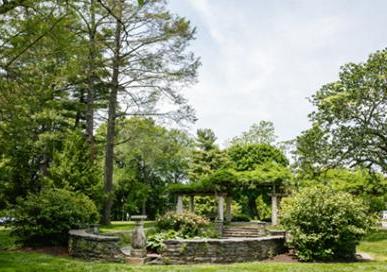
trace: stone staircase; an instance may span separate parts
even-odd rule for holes
[[[266,236],[265,223],[253,222],[232,222],[232,223],[225,225],[223,229],[223,238],[229,238],[244,237],[251,238],[258,237]]]

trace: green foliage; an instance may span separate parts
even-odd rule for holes
[[[297,255],[300,259],[306,261],[317,260],[350,259],[354,257],[356,246],[372,225],[373,220],[369,213],[367,206],[359,199],[355,198],[347,193],[341,192],[337,192],[328,187],[320,186],[306,188],[299,193],[290,198],[284,199],[282,206],[282,217],[281,222],[289,231],[292,236],[291,244],[296,249]]]
[[[232,216],[232,221],[235,222],[249,222],[250,220],[250,219],[249,215],[243,214],[236,214]]]
[[[244,145],[235,145],[230,147],[227,151],[228,155],[233,163],[233,167],[239,171],[254,170],[257,166],[266,162],[275,162],[281,165],[286,166],[288,165],[288,161],[284,154],[278,149],[270,145],[266,144],[248,144]]]
[[[115,184],[113,208],[113,218],[120,219],[127,213],[131,214],[145,212],[150,219],[164,212],[170,200],[166,191],[168,185],[184,180],[187,174],[189,151],[192,145],[192,141],[184,132],[173,129],[169,130],[164,127],[157,125],[154,120],[142,118],[130,118],[119,120],[116,138],[118,144],[116,148],[114,170],[114,178]],[[98,134],[98,138],[104,138],[104,126],[99,129]],[[145,207],[145,211],[141,209]]]
[[[330,169],[320,175],[319,180],[331,186],[337,190],[347,192],[353,195],[362,197],[366,204],[370,207],[371,211],[376,212],[387,209],[387,178],[380,174],[375,173],[371,173],[366,169],[357,169],[353,170],[339,169]]]
[[[226,169],[220,169],[222,170],[214,171],[208,175],[203,177],[202,179],[197,182],[190,183],[186,184],[174,184],[170,186],[170,192],[192,194],[223,192],[231,192],[234,186],[237,179],[232,170]]]
[[[198,237],[205,237],[218,238],[218,233],[213,224],[210,224],[208,220],[204,217],[189,212],[185,212],[182,214],[168,213],[163,216],[159,217],[156,223],[156,232],[148,235],[147,238],[147,249],[157,253],[161,253],[165,247],[164,241],[171,239],[186,239]]]
[[[194,199],[194,203],[195,213],[199,215],[210,219],[211,220],[215,220],[218,214],[217,211],[217,201],[215,197],[216,196],[196,196]]]
[[[255,170],[249,171],[245,171],[237,172],[238,179],[240,184],[246,187],[251,189],[255,187],[257,188],[263,185],[269,186],[273,184],[281,185],[286,183],[292,179],[292,174],[288,168],[275,162],[267,162],[256,166]]]
[[[192,152],[191,161],[189,169],[189,178],[191,182],[196,182],[200,181],[204,177],[209,175],[215,171],[227,167],[229,163],[227,156],[225,152],[221,151],[215,143],[216,139],[214,132],[210,129],[200,129],[197,131],[196,144],[196,149]]]
[[[357,64],[351,63],[342,66],[339,75],[339,80],[325,85],[312,97],[312,102],[316,109],[310,116],[314,126],[297,138],[298,152],[300,156],[300,163],[305,171],[317,171],[321,168],[336,166],[354,167],[359,166],[387,173],[387,163],[385,159],[387,155],[387,143],[386,139],[387,131],[387,117],[386,112],[387,98],[386,94],[387,84],[386,78],[387,70],[386,64],[387,60],[387,48],[370,55],[366,62]]]
[[[98,212],[93,202],[86,196],[80,193],[76,193],[62,189],[48,189],[36,194],[29,194],[26,199],[20,199],[11,215],[16,219],[11,222],[12,232],[22,243],[30,245],[43,244],[58,244],[65,245],[68,241],[68,231],[71,229],[85,227],[89,224],[98,222]]]
[[[236,172],[231,169],[220,169],[205,177],[201,180],[202,186],[206,188],[210,188],[214,192],[226,192],[230,193],[234,190],[238,183],[238,176],[237,178]]]
[[[110,166],[114,159],[112,155],[104,161],[93,134],[98,117],[95,113],[107,108],[109,95],[116,86],[118,94],[111,102],[117,109],[109,120],[114,123],[115,119],[126,114],[141,115],[150,114],[178,121],[195,120],[193,111],[178,90],[195,81],[199,61],[188,49],[189,42],[194,38],[195,30],[187,19],[168,12],[166,1],[128,1],[124,3],[108,1],[41,1],[1,1],[0,7],[7,15],[0,18],[0,149],[0,209],[13,204],[16,198],[26,196],[30,193],[37,193],[44,188],[51,186],[83,192],[99,203],[101,187],[95,186],[104,172],[112,181],[112,168],[101,171],[97,164],[105,162]],[[170,156],[165,160],[158,160],[159,166],[152,174],[152,182],[147,182],[147,190],[142,190],[142,197],[157,200],[149,205],[151,211],[157,211],[157,207],[165,207],[165,201],[158,201],[166,196],[162,193],[165,180],[172,182],[184,178],[186,157],[182,161],[181,150],[172,141],[181,138],[178,131],[169,131],[170,145],[164,144],[161,152],[157,149],[159,142],[155,141],[144,143],[141,148],[150,143],[156,153]],[[160,101],[173,104],[170,112],[158,113]],[[126,82],[112,83],[112,70],[119,71],[117,77],[132,79]],[[112,148],[118,143],[110,136],[107,146]],[[133,186],[138,188],[151,179],[144,178]],[[112,50],[118,52],[119,60],[113,60]],[[122,9],[122,18],[116,18],[118,9]],[[123,32],[113,35],[117,25]],[[107,184],[104,191],[109,191],[113,184]],[[109,192],[105,197],[110,200],[113,193]],[[111,63],[118,65],[117,69],[111,69]],[[123,46],[129,42],[133,48]],[[141,142],[132,140],[130,144]],[[150,172],[144,169],[141,174]],[[83,142],[82,133],[87,140]],[[121,210],[121,203],[117,210]]]
[[[165,248],[164,240],[174,239],[179,237],[179,233],[173,230],[169,230],[169,231],[160,232],[152,234],[147,237],[147,246],[146,244],[147,249],[153,252],[161,253]]]
[[[259,196],[258,196],[256,200],[256,203],[257,209],[259,212],[257,219],[263,221],[270,221],[271,219],[272,212],[270,202],[270,196],[267,194],[263,194]]]
[[[11,236],[10,234],[10,230],[0,226],[0,251],[17,249],[18,247],[17,241],[16,241],[15,237]]]
[[[292,179],[292,175],[290,171],[287,167],[288,163],[287,159],[281,150],[272,146],[265,144],[247,144],[245,145],[235,145],[230,147],[227,151],[231,161],[231,167],[236,170],[237,179],[240,190],[234,193],[234,198],[239,201],[242,206],[243,213],[247,214],[252,218],[257,218],[262,219],[265,212],[260,213],[257,207],[256,200],[259,195],[267,195],[271,187],[275,184],[281,191],[285,190],[284,186],[288,181]]]
[[[196,194],[204,193],[208,193],[213,192],[212,188],[207,188],[209,187],[204,186],[202,182],[197,182],[193,183],[189,183],[185,184],[186,183],[182,183],[170,184],[172,185],[168,186],[168,190],[170,193],[179,194],[193,194],[198,193]]]
[[[217,139],[214,132],[210,129],[198,129],[197,131],[197,135],[196,144],[198,148],[204,151],[207,151],[218,148],[217,147],[217,145],[215,143]]]
[[[380,211],[386,209],[387,191],[387,178],[380,174],[371,172],[367,169],[361,168],[354,169],[332,168],[320,173],[313,179],[309,179],[304,176],[304,178],[299,180],[299,186],[304,187],[313,186],[317,184],[324,184],[329,186],[336,190],[350,193],[352,195],[361,197],[370,208],[374,212]]]
[[[296,162],[298,169],[300,175],[304,177],[310,178],[314,178],[320,174],[320,173],[326,166],[330,164],[329,160],[330,154],[332,151],[329,146],[329,135],[326,134],[318,124],[314,123],[312,128],[302,132],[300,136],[297,137],[296,144]]]
[[[185,237],[192,237],[199,236],[204,228],[209,225],[209,220],[201,216],[189,212],[177,213],[173,212],[169,212],[159,217],[156,222],[156,227],[160,230],[173,230],[178,232]]]
[[[330,169],[321,174],[320,179],[323,182],[331,185],[334,189],[348,192],[352,194],[358,195],[364,193],[372,194],[376,195],[385,193],[387,189],[387,181],[384,176],[379,174],[371,173],[366,169],[360,169],[350,170],[339,168]]]
[[[96,161],[91,160],[91,152],[90,147],[82,133],[78,131],[74,131],[67,134],[64,141],[62,150],[58,151],[53,154],[53,160],[48,172],[47,180],[56,188],[62,188],[73,191],[82,193],[95,200],[101,200],[100,196],[101,188],[97,186],[100,185],[99,180],[101,175],[99,165],[97,165]]]
[[[79,35],[75,34],[74,27],[78,26],[76,16],[59,2],[45,1],[28,1],[28,8],[13,11],[0,20],[0,39],[3,46],[0,52],[0,91],[1,95],[0,106],[0,207],[9,204],[14,204],[17,197],[24,197],[29,193],[36,193],[46,186],[46,177],[55,153],[60,153],[63,142],[70,130],[81,128],[84,97],[83,79],[79,78],[83,71],[78,61],[85,52],[80,43]]]
[[[231,146],[232,145],[236,145],[255,144],[265,144],[272,145],[276,142],[277,137],[275,133],[274,124],[270,121],[266,121],[262,120],[259,122],[255,123],[251,125],[248,131],[243,132],[241,136],[235,137],[230,141]]]
[[[232,194],[234,192],[238,190],[251,189],[263,186],[270,186],[273,184],[281,184],[293,179],[289,169],[274,162],[268,162],[257,166],[253,171],[241,171],[239,172],[232,169],[224,169],[218,170],[204,177],[198,182],[183,184],[182,183],[169,185],[169,192],[186,194],[223,192]]]

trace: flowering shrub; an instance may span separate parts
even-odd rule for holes
[[[209,220],[204,217],[189,212],[177,213],[173,212],[169,212],[164,215],[160,217],[156,220],[156,227],[161,231],[169,230],[173,230],[179,232],[182,236],[187,237],[192,237],[197,236],[201,234],[203,228],[207,227],[209,224]]]
[[[319,187],[306,188],[291,198],[285,199],[282,204],[282,223],[292,235],[291,245],[295,248],[297,256],[303,261],[320,260],[347,259],[354,257],[356,246],[361,239],[372,225],[373,220],[368,213],[368,209],[360,199],[355,198],[351,195],[347,193],[334,191],[328,187],[318,186]]]

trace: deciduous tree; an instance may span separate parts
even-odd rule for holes
[[[313,96],[311,100],[316,109],[310,116],[313,127],[298,137],[298,146],[301,162],[309,167],[320,166],[327,168],[337,166],[355,167],[360,166],[376,171],[387,173],[387,86],[387,49],[372,53],[365,63],[350,63],[343,66],[339,74],[339,80],[325,85]]]

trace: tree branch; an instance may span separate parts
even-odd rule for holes
[[[18,7],[25,6],[25,4],[26,0],[15,0],[13,1],[3,1],[3,3],[4,4],[0,5],[0,15],[2,15]]]
[[[62,16],[48,29],[48,30],[43,33],[28,45],[15,56],[4,66],[5,70],[7,68],[21,56],[28,50],[31,48],[36,44],[44,37],[54,29],[59,22],[63,20],[66,16],[66,14]]]

